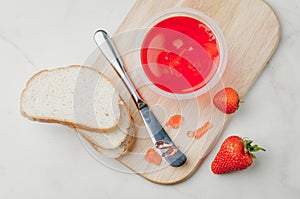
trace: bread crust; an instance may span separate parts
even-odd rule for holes
[[[134,144],[135,140],[135,135],[136,131],[134,125],[134,123],[132,117],[131,118],[131,122],[129,130],[129,133],[126,138],[121,144],[120,146],[114,149],[105,149],[97,145],[92,143],[87,140],[90,145],[99,153],[107,157],[116,159],[120,158],[128,152],[129,152]],[[118,149],[122,149],[122,150],[122,152],[116,156],[117,155],[113,154],[114,152],[114,150],[118,150]],[[112,151],[112,154],[108,155],[107,154],[108,151]],[[122,147],[122,145],[126,145],[126,146],[123,150]],[[74,129],[77,131],[78,133],[78,129]],[[106,151],[105,153],[103,151],[105,150]],[[105,154],[106,153],[106,155]]]
[[[112,149],[117,148],[126,140],[128,135],[129,135],[130,132],[129,132],[132,125],[132,117],[131,117],[129,109],[125,102],[121,99],[123,103],[122,107],[123,106],[124,106],[127,114],[129,118],[130,122],[130,123],[126,129],[125,128],[126,132],[123,132],[127,135],[121,140],[120,141],[117,146],[113,148],[109,148],[102,146],[98,143],[92,138],[86,134],[81,131],[82,130],[79,130],[83,128],[76,128],[75,126],[77,133],[78,133],[89,142],[102,148],[107,149]],[[109,131],[105,132],[108,134],[114,131],[116,129]]]

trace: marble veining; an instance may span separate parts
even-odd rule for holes
[[[11,46],[17,51],[18,51],[19,54],[24,57],[27,62],[33,66],[37,68],[36,66],[29,56],[14,42],[10,39],[0,33],[0,39],[7,43]]]

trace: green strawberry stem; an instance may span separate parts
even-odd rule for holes
[[[244,148],[244,152],[247,153],[249,152],[252,157],[252,158],[256,158],[256,156],[252,153],[255,152],[262,150],[260,151],[266,151],[265,149],[260,147],[257,145],[253,145],[253,146],[251,145],[253,141],[251,140],[249,140],[245,138],[243,138]]]

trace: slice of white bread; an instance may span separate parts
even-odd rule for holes
[[[87,140],[91,143],[105,149],[114,149],[118,147],[124,142],[128,135],[131,122],[131,118],[127,106],[123,103],[121,103],[120,107],[121,115],[119,123],[117,126],[117,128],[111,131],[104,133],[97,133],[81,129],[77,131]]]
[[[95,150],[101,154],[107,157],[112,158],[118,158],[123,155],[130,150],[130,149],[134,142],[134,137],[135,131],[133,127],[133,124],[132,121],[129,130],[129,132],[126,138],[121,144],[119,147],[112,149],[106,149],[92,143],[90,143]],[[77,129],[77,132],[83,131],[81,129]]]
[[[26,117],[35,121],[59,123],[73,127],[96,132],[105,132],[116,128],[120,118],[120,106],[119,108],[120,99],[116,90],[112,83],[104,76],[94,69],[81,66],[73,65],[73,66],[41,71],[32,77],[27,83],[26,87],[23,91],[21,97],[21,113]]]

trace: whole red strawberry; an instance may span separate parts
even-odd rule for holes
[[[229,114],[233,113],[238,109],[240,100],[239,97],[238,93],[233,88],[227,87],[229,88],[225,88],[216,93],[213,99],[213,103],[218,109],[224,113]]]
[[[266,150],[256,145],[252,146],[251,145],[253,141],[251,140],[243,139],[237,136],[230,136],[224,141],[220,149],[212,163],[211,168],[212,172],[216,174],[221,174],[240,170],[245,169],[252,165],[253,161],[253,158],[255,158],[254,154],[251,153],[254,152],[261,150],[265,151]]]

